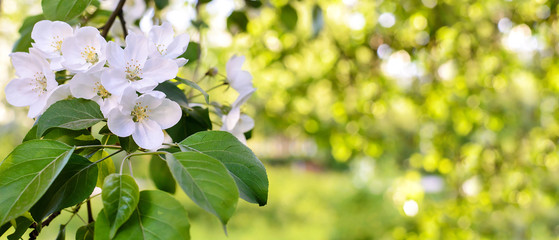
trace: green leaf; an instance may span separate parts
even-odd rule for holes
[[[280,10],[280,18],[282,25],[288,29],[286,30],[292,31],[296,29],[298,18],[297,11],[289,4],[283,6]]]
[[[28,17],[24,20],[22,25],[19,30],[20,37],[16,42],[13,47],[12,52],[28,52],[28,49],[32,46],[31,43],[31,34],[33,27],[37,22],[45,19],[43,15],[41,14],[42,15],[37,15]]]
[[[158,155],[152,155],[150,162],[149,169],[150,178],[151,178],[157,188],[164,191],[174,194],[176,190],[176,183],[165,161]]]
[[[186,84],[186,85],[191,87],[199,91],[203,95],[206,102],[207,103],[209,104],[209,95],[197,84],[196,83],[189,80],[178,77],[174,78],[178,80],[182,83]]]
[[[266,205],[268,193],[268,180],[266,170],[264,166],[261,162],[247,146],[242,143],[234,136],[228,132],[220,131],[203,131],[195,134],[182,141],[180,145],[184,146],[187,150],[199,152],[210,156],[218,160],[225,165],[230,174],[234,178],[240,193],[241,198],[252,203],[257,203],[261,206]]]
[[[34,125],[28,132],[25,136],[23,140],[21,141],[24,142],[32,140],[37,139],[37,125]]]
[[[322,8],[317,4],[315,4],[312,11],[312,37],[314,38],[318,36],[324,25],[324,20]]]
[[[158,10],[160,10],[164,8],[169,5],[169,0],[155,0],[155,5]]]
[[[60,225],[59,230],[59,232],[57,236],[56,240],[65,240],[66,233],[65,229],[66,231],[66,226],[64,225]]]
[[[76,232],[75,240],[93,240],[94,238],[94,232],[95,222],[92,222],[87,225],[81,226]],[[108,229],[107,232],[108,234]]]
[[[0,165],[0,197],[0,224],[3,224],[23,214],[38,201],[62,170],[75,149],[63,143],[51,140],[31,140],[16,147],[4,161]]]
[[[55,127],[48,130],[43,135],[43,139],[50,139],[59,141],[67,144],[71,146],[99,145],[102,143],[93,137],[88,130],[84,129],[78,130],[73,130]]]
[[[234,213],[239,195],[234,179],[229,175],[226,168],[221,162],[210,156],[197,152],[177,152],[179,153],[166,154],[166,160],[173,176],[187,195],[198,205],[207,211],[215,215],[219,218],[224,226]]]
[[[229,17],[227,19],[227,27],[228,29],[232,34],[236,34],[242,32],[246,32],[247,30],[248,21],[249,21],[247,16],[245,12],[243,11],[233,11]]]
[[[36,221],[41,221],[49,215],[64,208],[78,204],[88,197],[93,192],[97,180],[98,170],[97,165],[92,163],[87,159],[79,155],[75,154],[71,156],[66,165],[46,192],[34,206],[30,210],[31,214]]]
[[[189,136],[197,132],[204,131],[212,129],[212,125],[209,114],[209,109],[200,107],[197,106],[190,109],[183,109],[181,118],[178,123],[174,126],[170,128],[165,130],[167,132],[174,142],[179,142],[183,140]]]
[[[199,43],[193,42],[189,42],[188,46],[186,50],[179,58],[183,58],[188,59],[188,62],[184,65],[186,66],[192,64],[200,59],[201,49]]]
[[[120,145],[121,145],[122,149],[123,149],[128,153],[132,153],[139,149],[139,147],[135,142],[132,137],[133,136],[129,136],[127,137],[118,137]]]
[[[15,220],[16,225],[14,226],[15,230],[14,233],[11,234],[7,236],[7,239],[10,240],[19,240],[25,233],[29,227],[33,222],[32,220],[26,217],[22,216],[18,217]]]
[[[10,229],[12,225],[10,224],[12,223],[9,222],[5,223],[6,224],[0,226],[0,236],[2,236],[6,231]]]
[[[105,181],[103,185],[102,198],[104,209],[110,224],[109,237],[114,237],[119,227],[126,222],[133,213],[139,201],[139,188],[134,179],[134,178],[128,175],[112,174],[105,178]]]
[[[67,21],[72,19],[80,15],[86,8],[90,4],[92,0],[42,0],[41,4],[43,11],[43,13],[48,20],[53,20]]]
[[[152,190],[150,191],[142,191],[140,194],[140,200],[136,210],[130,218],[119,230],[113,240],[120,240],[135,239],[144,240],[154,240],[181,239],[187,240],[190,239],[189,229],[190,229],[187,212],[181,204],[169,194],[158,190]],[[95,225],[95,240],[109,240],[108,234],[110,226],[103,209],[98,216]]]
[[[245,0],[245,4],[250,7],[255,8],[260,8],[262,5],[262,1],[260,0]]]
[[[115,173],[115,166],[113,161],[112,158],[108,158],[98,163],[97,162],[98,171],[98,175],[96,185],[98,187],[103,187],[104,179],[109,175],[113,173]],[[106,157],[109,155],[106,151],[102,150],[97,152],[89,158],[89,161],[94,162]]]
[[[37,125],[37,136],[42,137],[47,130],[55,127],[73,130],[81,130],[90,127],[104,119],[103,114],[101,113],[99,105],[93,101],[82,99],[72,99],[70,100],[66,100],[58,101],[47,109],[39,119]]]
[[[188,107],[188,101],[185,94],[182,90],[178,88],[176,84],[170,81],[166,81],[161,83],[153,90],[155,90],[160,91],[166,94],[166,97],[171,100],[177,102],[180,106],[184,107]]]

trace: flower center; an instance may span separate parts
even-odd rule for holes
[[[94,64],[98,62],[99,61],[99,57],[95,47],[87,46],[81,53],[82,57],[84,58],[87,63]]]
[[[62,55],[61,48],[62,42],[62,38],[61,40],[60,36],[53,36],[52,39],[51,43],[51,47],[55,48],[57,52],[61,55]]]
[[[148,117],[148,114],[149,110],[147,106],[142,106],[141,101],[140,103],[136,103],[131,114],[132,117],[134,122],[139,122]]]
[[[126,71],[125,69],[126,74],[126,78],[130,81],[137,81],[142,79],[140,65],[137,60],[132,59],[126,63]]]
[[[161,55],[165,55],[167,49],[166,45],[162,44],[158,44],[156,45],[158,52],[160,52]]]
[[[40,72],[36,72],[34,75],[33,80],[34,80],[32,84],[32,90],[37,93],[40,96],[47,92],[47,80],[45,76],[45,75]]]
[[[100,82],[96,82],[95,84],[95,88],[94,89],[99,97],[101,97],[103,100],[111,96],[111,94],[102,86]]]

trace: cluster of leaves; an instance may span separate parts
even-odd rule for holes
[[[189,239],[189,222],[186,210],[171,194],[175,193],[177,184],[198,206],[217,217],[224,227],[234,213],[239,199],[262,206],[266,205],[268,194],[268,181],[265,167],[249,148],[230,133],[221,131],[211,131],[213,127],[208,108],[202,104],[198,106],[190,105],[184,89],[188,87],[201,91],[207,104],[210,96],[194,82],[177,77],[178,82],[163,81],[156,89],[181,106],[182,117],[175,126],[166,130],[174,143],[154,152],[138,147],[131,137],[119,137],[111,133],[99,106],[96,102],[84,99],[70,99],[59,101],[50,106],[38,119],[21,144],[14,149],[0,165],[0,237],[12,227],[16,230],[7,238],[19,239],[29,227],[34,229],[30,236],[34,239],[63,209],[70,208],[73,217],[85,203],[90,211],[90,199],[96,186],[102,189],[101,195],[103,206],[96,219],[89,215],[89,223],[78,230],[75,239],[129,239],[133,236],[139,239]],[[84,0],[73,1],[59,0],[42,0],[43,14],[27,18],[20,29],[21,37],[14,47],[14,51],[26,51],[31,45],[30,33],[35,22],[43,19],[83,23],[95,23],[98,16],[104,20],[108,14],[113,19],[121,9],[110,12],[100,9],[98,1]],[[117,174],[112,157],[121,152],[126,152],[122,165],[134,156],[151,155],[149,174],[159,190],[141,190],[133,176],[123,174],[123,166]],[[60,226],[60,237],[64,237],[66,224]],[[164,1],[155,1],[159,9],[165,7]],[[111,26],[108,22],[105,26],[95,26],[108,30]],[[184,56],[192,55],[192,51],[187,51]],[[91,12],[84,10],[94,8]]]

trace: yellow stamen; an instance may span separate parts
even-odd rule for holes
[[[140,102],[135,105],[132,112],[131,113],[132,118],[133,116],[133,121],[135,122],[139,122],[148,117],[149,110],[147,106],[142,106],[141,102]]]

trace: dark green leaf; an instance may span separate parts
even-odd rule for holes
[[[197,90],[203,95],[206,102],[207,103],[209,103],[209,95],[197,84],[196,83],[189,80],[178,77],[176,77],[177,80],[182,83],[186,84],[186,85],[191,87]]]
[[[94,238],[94,232],[95,222],[92,222],[87,225],[81,226],[76,232],[75,240],[93,240]],[[107,235],[108,233],[108,228],[107,230]]]
[[[11,228],[11,223],[9,222],[5,223],[4,225],[0,226],[0,236],[2,236],[5,232]]]
[[[98,170],[97,166],[82,156],[75,154],[71,156],[66,165],[46,192],[40,199],[31,209],[30,211],[34,219],[41,221],[49,215],[64,208],[78,204],[88,197],[93,191],[97,180]]]
[[[55,128],[51,128],[44,133],[43,139],[50,139],[59,141],[67,144],[73,146],[97,145],[101,144],[101,142],[93,137],[88,130],[84,129],[80,130],[73,130],[61,128]]]
[[[198,205],[207,211],[217,216],[224,226],[226,224],[234,212],[236,207],[239,194],[233,178],[229,175],[227,170],[223,164],[214,158],[199,152],[177,152],[179,153],[166,154],[166,160],[173,176],[187,195]]]
[[[41,5],[42,5],[43,13],[48,20],[54,20],[67,21],[72,19],[80,15],[86,8],[90,4],[92,0],[42,0]]]
[[[296,29],[298,18],[297,12],[290,4],[286,4],[288,5],[283,6],[280,11],[280,18],[281,22],[285,28],[286,27],[289,31],[292,31]]]
[[[112,174],[107,176],[103,185],[102,197],[104,209],[110,224],[109,237],[114,237],[119,227],[126,222],[135,210],[139,200],[139,189],[133,177],[128,175]]]
[[[113,161],[110,157],[98,163],[97,162],[98,171],[98,175],[96,185],[98,187],[103,187],[104,179],[109,175],[113,173],[115,173],[115,166]],[[89,161],[94,162],[106,157],[109,155],[106,151],[102,150],[97,152],[94,155],[89,158]]]
[[[32,46],[31,43],[31,34],[33,27],[37,22],[45,19],[43,15],[41,14],[42,15],[38,15],[27,17],[24,21],[22,25],[19,30],[20,37],[14,45],[12,51],[13,52],[28,52],[28,49]]]
[[[126,137],[118,137],[121,147],[128,153],[132,153],[139,149],[139,147],[135,142],[132,137],[133,136],[130,136]]]
[[[255,8],[260,8],[262,5],[262,1],[260,0],[245,0],[245,4],[250,7]]]
[[[248,18],[245,12],[243,11],[233,11],[229,17],[227,19],[227,27],[229,31],[233,34],[236,34],[242,32],[246,32],[247,30]]]
[[[60,225],[59,230],[59,232],[57,236],[56,240],[65,240],[66,232],[65,233],[66,227],[65,225]]]
[[[176,190],[176,183],[166,163],[162,158],[157,155],[152,155],[150,162],[149,169],[150,177],[158,189],[174,194]]]
[[[101,113],[99,105],[93,101],[82,99],[73,99],[69,100],[63,100],[57,102],[48,108],[38,121],[37,136],[41,138],[47,130],[55,127],[73,130],[81,130],[90,127],[104,119],[103,114]]]
[[[37,125],[34,125],[28,132],[25,136],[23,140],[21,141],[24,142],[31,140],[36,139],[37,139]]]
[[[318,35],[322,29],[324,24],[323,12],[321,7],[319,5],[315,4],[314,8],[313,6],[312,17],[312,34],[313,38],[318,36]]]
[[[149,191],[142,191],[140,194],[140,200],[136,210],[127,222],[121,226],[113,240],[120,240],[135,239],[144,240],[154,240],[181,239],[187,240],[190,239],[189,229],[190,229],[187,212],[181,204],[169,194],[161,191],[153,190]],[[98,216],[95,225],[95,240],[105,240],[109,239],[109,233],[110,224],[103,209]]]
[[[155,4],[156,8],[160,10],[164,8],[169,5],[169,0],[155,0]]]
[[[14,226],[15,230],[14,233],[11,234],[7,236],[8,240],[19,240],[25,233],[29,227],[33,222],[32,220],[26,217],[22,216],[18,217],[17,217],[15,221],[16,225]]]
[[[188,107],[188,101],[183,91],[176,86],[178,85],[174,83],[169,81],[165,81],[165,82],[160,83],[154,90],[160,91],[166,94],[166,97],[171,100],[177,102],[180,106],[184,107]]]
[[[166,130],[166,131],[173,140],[175,142],[179,142],[183,140],[187,137],[197,132],[204,131],[212,129],[212,124],[209,115],[209,111],[207,108],[197,107],[193,107],[190,109],[183,109],[182,117],[176,125]]]
[[[187,150],[200,152],[210,156],[222,162],[235,180],[240,193],[241,198],[252,203],[257,203],[261,206],[266,205],[268,193],[268,180],[265,167],[249,148],[238,140],[235,136],[227,132],[221,131],[205,131],[194,134],[180,143]]]
[[[198,61],[199,57],[200,57],[201,51],[199,43],[193,42],[189,42],[187,49],[179,58],[183,58],[188,59],[188,62],[184,66],[192,64],[197,61]]]
[[[16,147],[4,161],[0,165],[0,197],[0,225],[23,214],[36,203],[47,190],[64,167],[75,149],[63,143],[52,140],[31,140]]]

